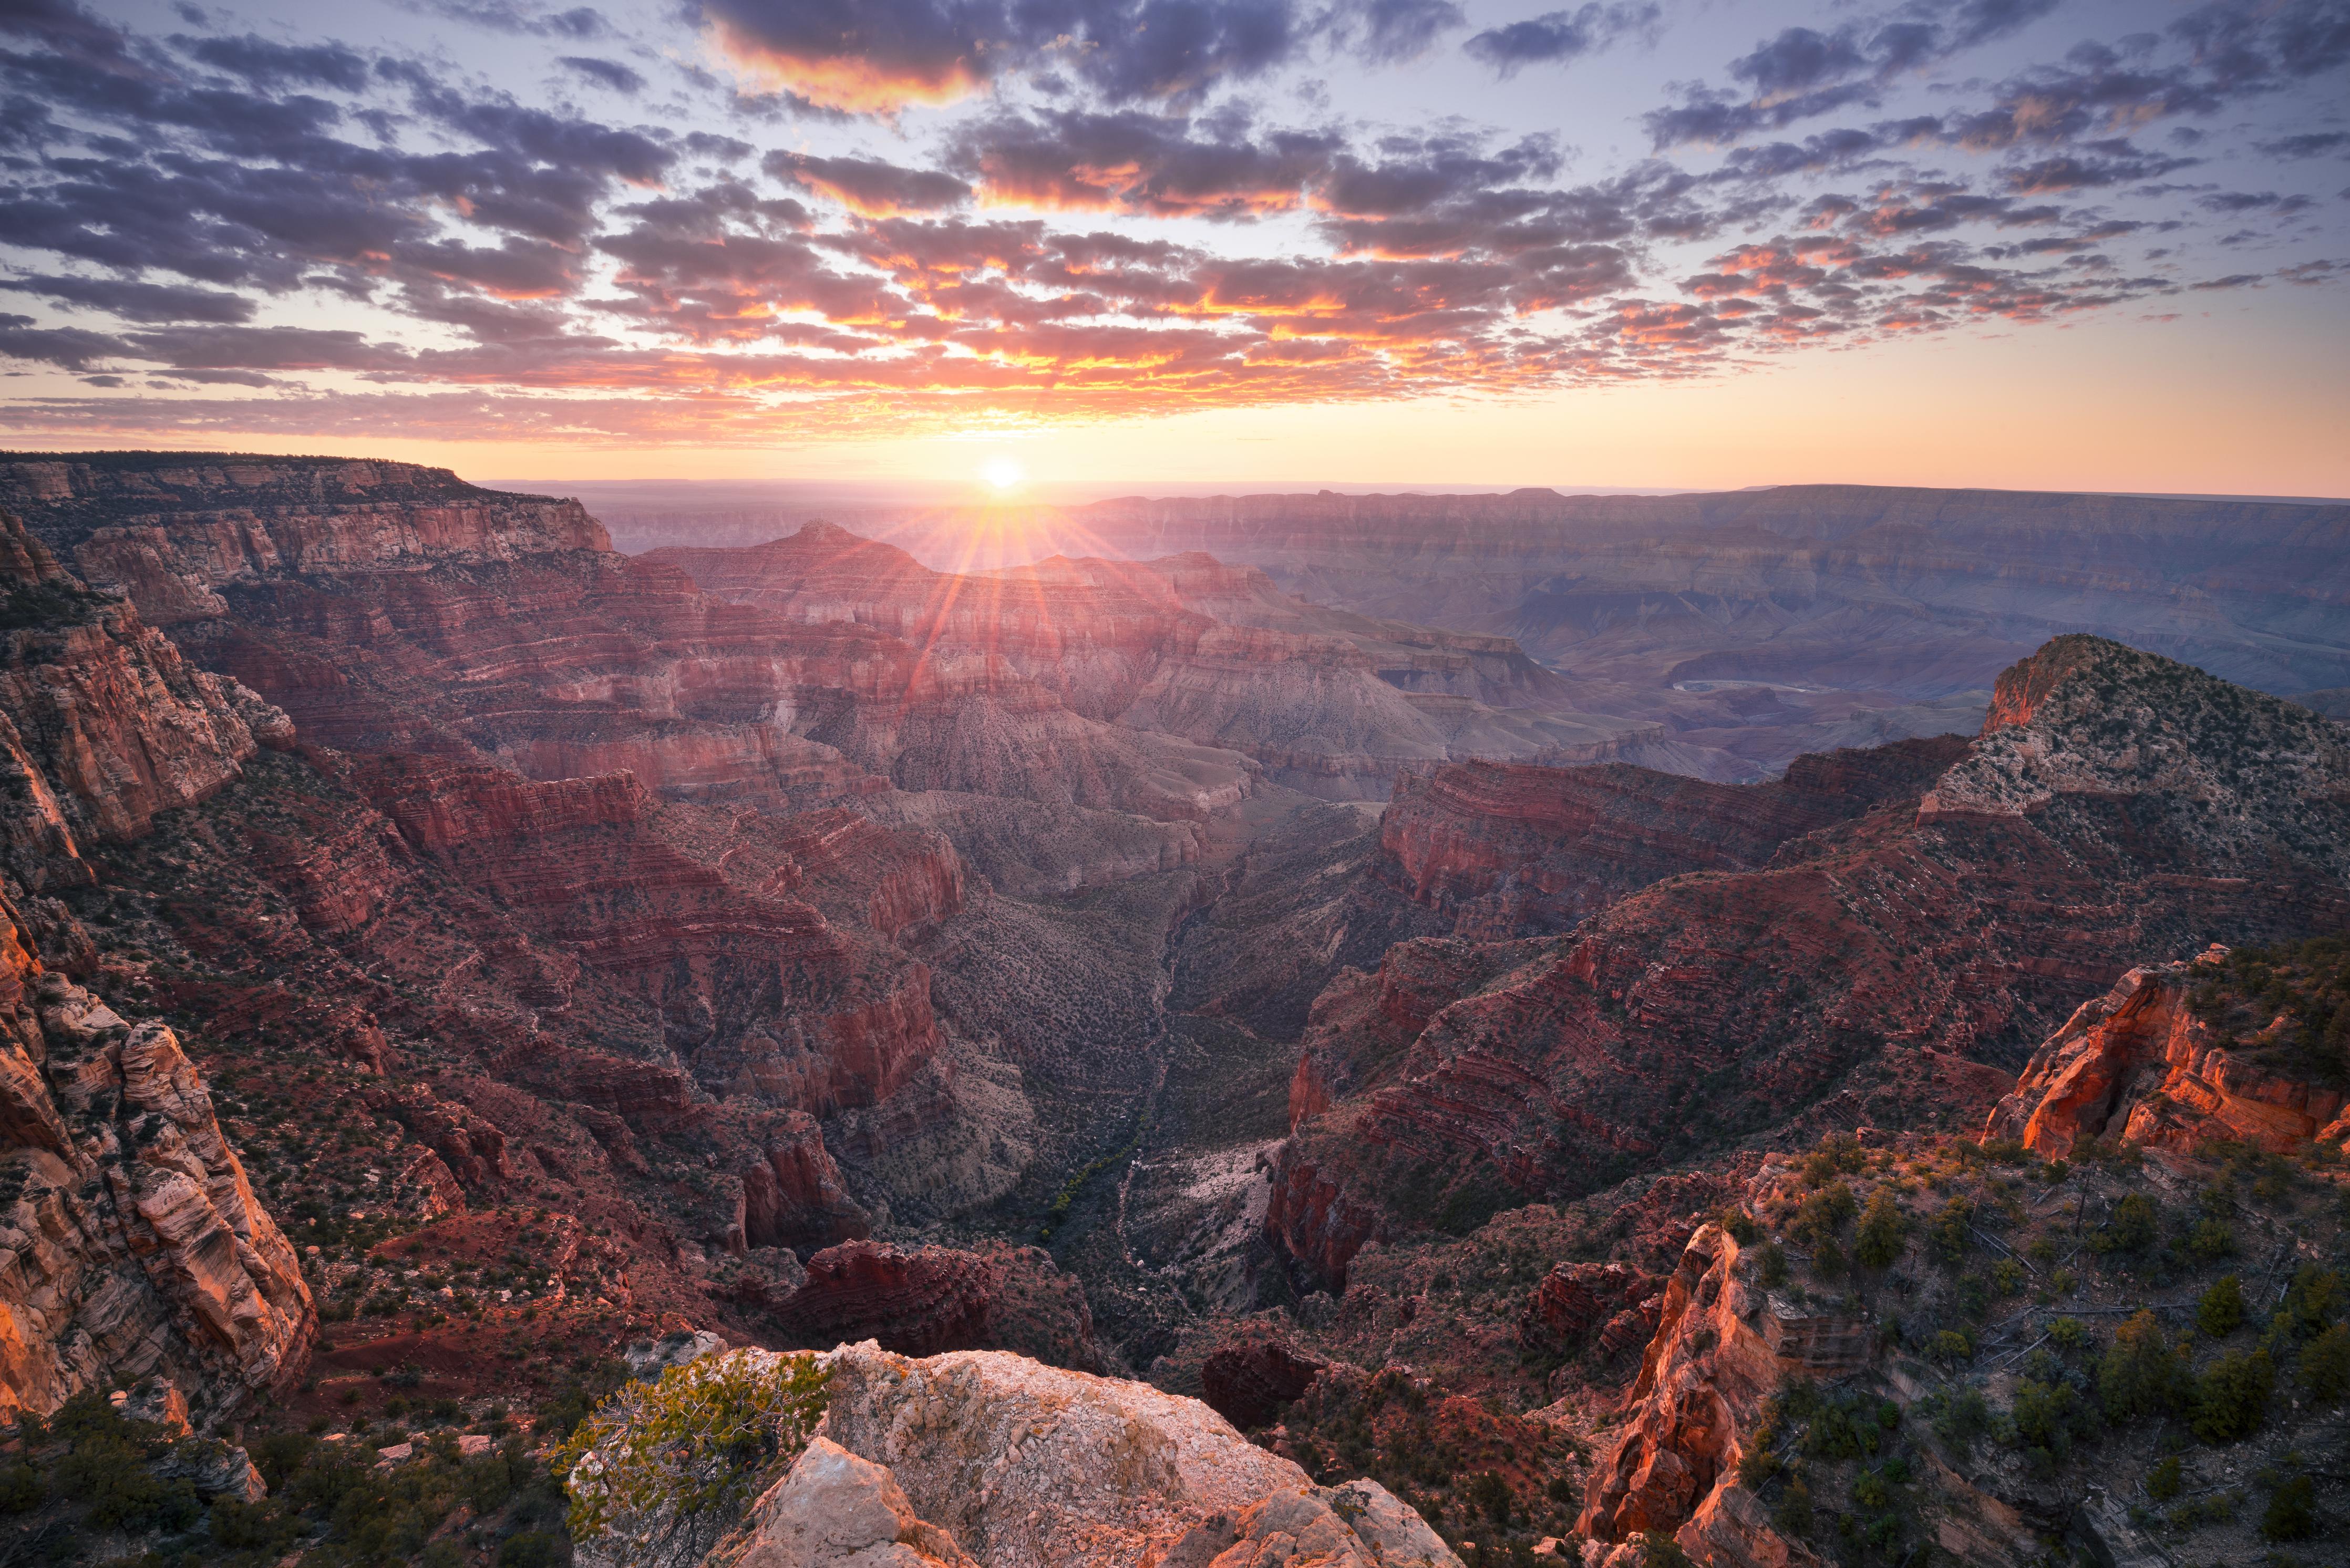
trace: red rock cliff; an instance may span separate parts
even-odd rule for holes
[[[318,1323],[293,1250],[259,1201],[222,1132],[204,1085],[171,1030],[153,1021],[131,1024],[64,976],[42,971],[10,904],[0,902],[0,1241],[10,1255],[0,1275],[0,1420],[18,1408],[47,1413],[77,1393],[160,1374],[192,1394],[199,1415],[213,1420],[234,1414],[298,1377]]]

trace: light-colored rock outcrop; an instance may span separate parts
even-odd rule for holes
[[[733,1568],[977,1568],[947,1532],[920,1519],[888,1469],[859,1458],[821,1436],[813,1438],[787,1472],[754,1504],[740,1546],[722,1546],[708,1561]]]
[[[1295,1463],[1252,1445],[1206,1405],[1139,1383],[1062,1370],[1007,1352],[974,1351],[910,1359],[866,1342],[826,1353],[828,1407],[806,1449],[703,1558],[663,1556],[663,1563],[702,1561],[726,1568],[1461,1568],[1459,1560],[1418,1514],[1370,1480],[1319,1489]],[[710,1524],[659,1520],[639,1536],[674,1542],[711,1539]],[[583,1563],[619,1562],[594,1538],[581,1544]],[[742,1350],[733,1355],[774,1360],[773,1353]]]

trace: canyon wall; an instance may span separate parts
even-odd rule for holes
[[[1786,841],[1758,868],[1680,875],[1623,898],[1566,935],[1494,948],[1503,976],[1469,964],[1461,989],[1414,1026],[1415,1007],[1388,1023],[1372,997],[1409,991],[1345,976],[1332,987],[1326,1028],[1309,1032],[1293,1106],[1312,1110],[1280,1153],[1268,1232],[1326,1279],[1341,1277],[1347,1239],[1587,1187],[1779,1120],[1831,1094],[1852,1114],[1896,1124],[1989,1109],[2037,1041],[2146,954],[2191,950],[2212,940],[2259,942],[2350,928],[2350,745],[2317,715],[2154,656],[2087,639],[2060,640],[2042,655],[2063,672],[2050,680],[2017,670],[2009,688],[2049,688],[2026,719],[1993,727],[1918,794]],[[1354,1216],[1335,1243],[1331,1212]]]
[[[203,1082],[170,1027],[121,1016],[52,964],[88,959],[90,939],[52,891],[84,888],[98,877],[89,857],[140,838],[159,815],[209,798],[236,779],[261,735],[280,745],[291,738],[284,717],[234,683],[194,670],[129,606],[88,591],[1,511],[0,729],[9,799],[0,816],[0,1419],[21,1408],[44,1415],[81,1391],[159,1375],[191,1391],[198,1417],[214,1421],[247,1408],[298,1377],[318,1321],[292,1248],[255,1194],[215,1115]]]

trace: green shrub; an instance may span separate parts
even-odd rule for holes
[[[2347,1305],[2344,1280],[2338,1272],[2306,1263],[2298,1270],[2282,1304],[2281,1313],[2288,1321],[2295,1336],[2305,1337],[2324,1331]]]
[[[2304,1388],[2314,1401],[2334,1402],[2350,1390],[2350,1324],[2337,1324],[2312,1339],[2300,1354],[2299,1370]]]
[[[2197,1221],[2190,1229],[2183,1243],[2183,1250],[2192,1260],[2206,1262],[2234,1255],[2238,1249],[2232,1227],[2223,1219],[2208,1218]]]
[[[2099,1393],[2108,1419],[2118,1424],[2170,1412],[2182,1404],[2186,1375],[2181,1353],[2173,1351],[2152,1311],[2139,1312],[2123,1324],[2098,1366]]]
[[[1476,1473],[1464,1489],[1471,1506],[1486,1516],[1497,1529],[1507,1528],[1511,1517],[1513,1498],[1506,1480],[1498,1473],[1490,1469]]]
[[[2062,1316],[2053,1319],[2048,1325],[2048,1335],[2062,1353],[2069,1355],[2084,1348],[2089,1343],[2089,1330],[2079,1319],[2068,1316]]]
[[[1973,1209],[1964,1199],[1954,1197],[1945,1202],[1927,1226],[1926,1240],[1929,1251],[1937,1260],[1947,1265],[1955,1265],[1964,1259],[1972,1242],[1970,1229]]]
[[[1825,1280],[1833,1280],[1842,1277],[1846,1271],[1846,1262],[1843,1250],[1833,1237],[1821,1239],[1817,1244],[1812,1259],[1812,1268],[1814,1274]]]
[[[1951,1365],[1971,1358],[1974,1353],[1974,1345],[1970,1335],[1960,1330],[1943,1329],[1934,1334],[1925,1345],[1925,1352],[1930,1357],[1946,1365]]]
[[[2259,1429],[2274,1384],[2272,1358],[2264,1348],[2222,1355],[2207,1368],[2198,1385],[2189,1425],[2197,1437],[2205,1443],[2217,1444],[2238,1440]]]
[[[1763,1246],[1759,1252],[1761,1282],[1766,1289],[1776,1288],[1784,1284],[1789,1277],[1785,1251],[1774,1241]]]
[[[1800,1242],[1816,1247],[1835,1237],[1857,1210],[1857,1202],[1849,1186],[1841,1180],[1806,1197],[1788,1226],[1789,1233]]]
[[[2074,1438],[2093,1435],[2094,1428],[2086,1403],[2069,1383],[2040,1383],[2027,1378],[2019,1383],[2010,1417],[2017,1446],[2034,1457],[2042,1469],[2051,1469],[2068,1459]]]
[[[2102,1253],[2142,1254],[2159,1237],[2159,1212],[2151,1197],[2138,1192],[2126,1195],[2116,1204],[2107,1225],[2089,1239],[2090,1250]]]
[[[1647,1532],[1641,1537],[1643,1551],[1642,1568],[1691,1568],[1690,1560],[1669,1533],[1661,1532]]]
[[[2222,1337],[2233,1332],[2243,1321],[2245,1307],[2239,1277],[2231,1273],[2216,1282],[2199,1299],[2197,1317],[2198,1326],[2203,1334],[2212,1337]]]
[[[1807,1456],[1832,1460],[1872,1458],[1888,1442],[1900,1419],[1899,1407],[1889,1400],[1879,1400],[1859,1393],[1837,1393],[1821,1396],[1812,1414],[1802,1449]]]
[[[2177,1497],[2183,1489],[2183,1465],[2178,1456],[2172,1455],[2160,1459],[2148,1473],[2146,1481],[2146,1490],[2150,1498],[2158,1501],[2167,1501]]]
[[[1899,1257],[1906,1241],[1908,1220],[1890,1189],[1879,1186],[1871,1196],[1861,1217],[1854,1251],[1855,1259],[1865,1268],[1878,1269],[1888,1267]]]
[[[591,1540],[627,1516],[646,1514],[665,1506],[685,1520],[748,1499],[802,1449],[827,1404],[829,1376],[806,1353],[783,1355],[768,1366],[748,1352],[707,1357],[667,1370],[655,1384],[628,1384],[600,1404],[558,1448],[555,1460],[570,1494],[569,1524],[575,1540]]]
[[[1818,1188],[1833,1180],[1840,1173],[1858,1172],[1866,1166],[1866,1156],[1856,1138],[1848,1133],[1829,1136],[1805,1158],[1803,1178],[1806,1187]]]
[[[1814,1522],[1814,1509],[1809,1489],[1802,1479],[1798,1478],[1791,1481],[1773,1509],[1773,1521],[1779,1532],[1791,1537],[1801,1538],[1809,1534]]]
[[[296,1530],[291,1521],[281,1519],[267,1503],[248,1503],[230,1496],[215,1499],[211,1509],[211,1532],[215,1543],[234,1551],[278,1552],[290,1543]]]
[[[39,1473],[29,1465],[19,1462],[0,1469],[0,1513],[12,1514],[26,1512],[39,1506],[46,1497],[46,1490]]]
[[[561,1538],[550,1532],[531,1531],[518,1533],[501,1542],[496,1558],[497,1568],[556,1568],[567,1561],[567,1556]]]
[[[1932,1416],[1932,1426],[1937,1434],[1962,1451],[1978,1437],[1990,1429],[1991,1419],[1988,1405],[1981,1391],[1973,1388],[1963,1388],[1943,1399]]]
[[[2260,1527],[2262,1535],[2273,1542],[2312,1539],[2317,1532],[2314,1480],[2304,1473],[2284,1480],[2272,1492]]]

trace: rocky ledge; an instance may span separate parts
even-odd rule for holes
[[[815,1357],[827,1376],[827,1408],[803,1449],[710,1550],[620,1548],[626,1536],[681,1544],[711,1539],[709,1527],[676,1529],[677,1521],[593,1537],[577,1544],[582,1568],[706,1563],[714,1568],[1088,1568],[1110,1563],[1145,1568],[1460,1568],[1460,1561],[1417,1513],[1367,1479],[1321,1488],[1296,1464],[1252,1445],[1206,1405],[1141,1384],[1052,1368],[1010,1353],[961,1352],[917,1359],[889,1354],[868,1340]],[[637,1434],[623,1427],[581,1463],[617,1459]],[[733,1352],[754,1369],[777,1362],[772,1352]]]

